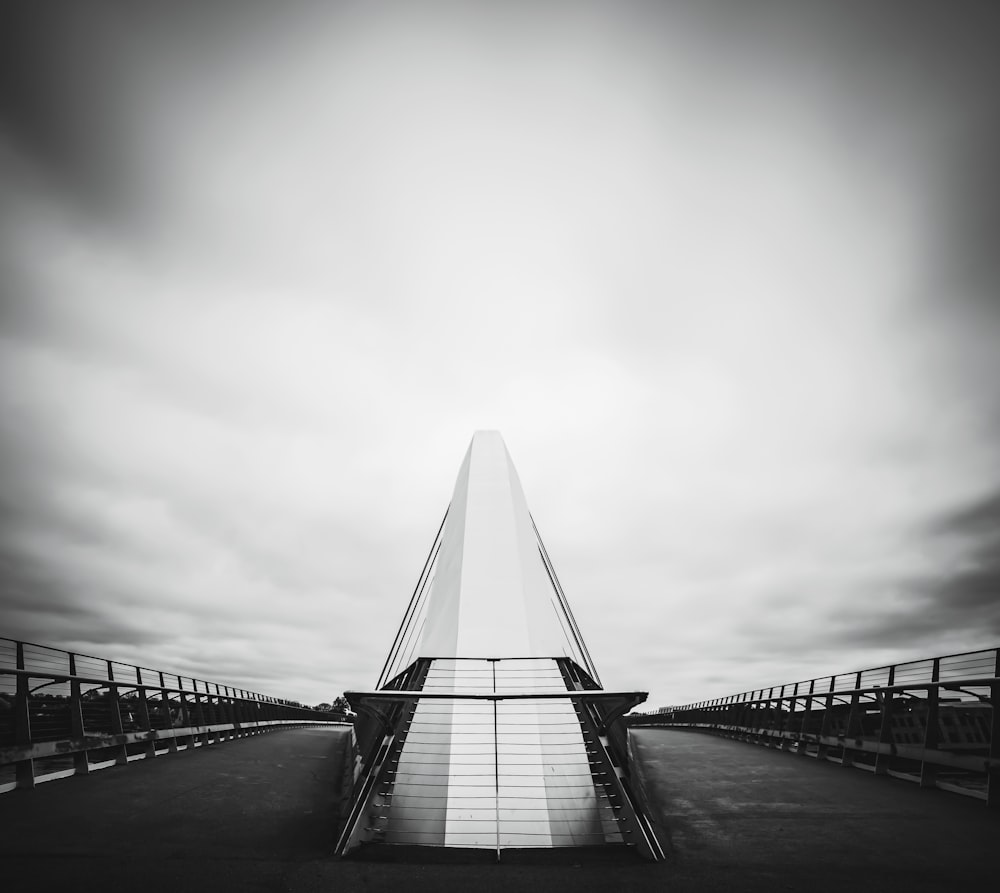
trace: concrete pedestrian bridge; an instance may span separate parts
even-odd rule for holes
[[[376,685],[369,691],[346,692],[357,716],[336,715],[241,689],[26,642],[0,638],[0,856],[7,889],[194,890],[599,890],[934,890],[996,886],[1000,812],[1000,648],[802,681],[639,714],[646,693],[605,690],[536,527],[505,445],[497,432],[478,432],[460,469],[454,493]]]
[[[0,862],[11,891],[80,889],[153,893],[198,890],[277,891],[484,891],[755,891],[978,890],[994,889],[1000,816],[973,799],[850,771],[830,762],[797,759],[782,752],[684,730],[642,729],[632,731],[635,769],[648,800],[653,827],[664,844],[665,858],[655,863],[609,848],[509,851],[500,864],[481,851],[421,848],[377,857],[336,858],[332,850],[349,803],[351,729],[331,726],[293,729],[195,749],[0,796]]]

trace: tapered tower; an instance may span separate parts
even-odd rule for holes
[[[337,848],[342,854],[366,844],[494,849],[499,859],[503,849],[603,845],[630,846],[651,859],[663,855],[629,788],[625,736],[615,720],[647,697],[643,692],[605,692],[529,511],[518,476],[499,432],[476,432],[460,469],[454,494],[374,691],[346,693],[358,714],[359,767],[352,812]]]

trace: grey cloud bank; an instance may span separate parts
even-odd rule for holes
[[[21,49],[3,55],[0,390],[2,632],[314,702],[373,684],[439,521],[472,430],[497,427],[504,434],[542,534],[606,685],[651,689],[651,704],[673,703],[927,653],[995,645],[1000,632],[997,509],[1000,412],[996,257],[985,234],[998,206],[993,160],[1000,150],[996,14],[990,5],[770,4],[534,4],[529,7],[295,5],[279,13],[252,6],[175,4],[155,12],[112,3],[76,4],[59,19],[15,3],[3,14]]]

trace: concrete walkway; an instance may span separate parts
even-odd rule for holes
[[[633,746],[660,839],[667,849],[675,890],[831,890],[928,891],[994,889],[1000,881],[1000,815],[980,801],[939,790],[921,790],[918,785],[788,753],[690,731],[650,729],[633,731]]]
[[[338,860],[331,855],[340,814],[348,733],[331,728],[284,731],[135,763],[0,796],[0,855],[5,891],[144,891],[287,891],[291,893],[373,891],[547,891],[864,891],[990,889],[995,885],[1000,822],[982,803],[790,755],[690,732],[648,729],[633,733],[644,787],[655,808],[658,831],[670,850],[667,862],[653,865],[612,851],[564,854],[554,860],[513,856],[502,864],[447,864]]]

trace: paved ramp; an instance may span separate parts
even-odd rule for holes
[[[721,883],[726,876],[740,889],[834,889],[839,888],[901,890],[990,889],[997,881],[996,849],[1000,841],[1000,816],[980,802],[938,790],[923,790],[902,780],[874,776],[835,764],[691,731],[647,729],[631,731],[633,750],[657,832],[680,876]]]
[[[952,889],[993,889],[1000,820],[979,802],[753,746],[690,732],[651,729],[633,732],[641,773],[669,857],[662,864],[615,857],[604,850],[508,854],[502,864],[375,863],[333,858],[349,734],[333,729],[303,729],[250,738],[55,782],[0,797],[0,853],[5,891],[101,890],[106,893],[223,890],[300,893],[371,891],[547,891],[684,891],[905,891],[919,893]]]

